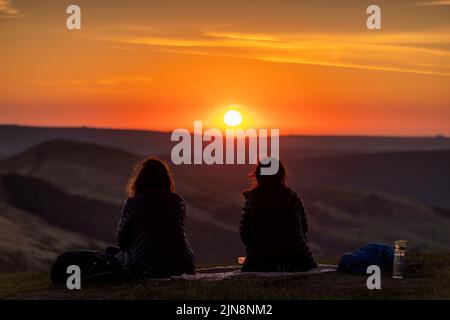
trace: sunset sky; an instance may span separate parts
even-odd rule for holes
[[[450,1],[423,1],[419,0],[371,1],[350,0],[334,1],[299,1],[186,0],[144,1],[56,0],[50,1],[0,0],[0,124],[14,124],[48,126],[79,126],[144,129],[169,131],[181,127],[192,129],[194,120],[203,120],[207,127],[223,127],[222,115],[231,105],[242,112],[245,127],[281,128],[281,134],[422,135],[450,134]],[[382,30],[371,31],[366,28],[366,9],[369,4],[378,4],[382,11]],[[74,3],[81,7],[82,30],[66,29],[66,7]]]

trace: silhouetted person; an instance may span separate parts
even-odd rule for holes
[[[309,270],[317,266],[306,241],[306,233],[308,229],[306,214],[301,200],[297,194],[285,185],[286,171],[280,161],[278,172],[274,175],[261,175],[261,167],[268,167],[269,165],[258,164],[252,176],[254,180],[254,186],[249,190],[243,192],[245,202],[242,211],[240,230],[240,236],[247,249],[246,259],[242,267],[242,271],[256,271],[261,272],[280,271],[289,272]]]
[[[122,263],[135,275],[148,275],[156,277],[164,277],[186,273],[191,274],[195,273],[195,256],[187,240],[185,225],[186,208],[183,198],[174,192],[174,184],[168,167],[160,160],[153,158],[148,158],[138,165],[129,183],[128,191],[129,197],[123,207],[117,232],[117,239],[121,251],[117,256]]]

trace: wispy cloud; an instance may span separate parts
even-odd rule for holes
[[[152,50],[185,54],[198,54],[247,58],[266,61],[355,68],[370,70],[389,71],[450,76],[450,34],[448,30],[435,31],[426,32],[414,32],[367,34],[253,34],[230,32],[220,32],[210,31],[182,37],[175,37],[160,35],[137,37],[120,37],[110,36],[109,41],[140,47],[147,47]]]
[[[120,34],[102,33],[85,33],[79,36],[88,40],[105,42],[113,45],[136,50],[147,50],[173,53],[233,57],[267,61],[337,67],[355,68],[359,69],[450,76],[450,28],[432,30],[393,32],[327,33],[248,33],[217,30],[204,28],[182,34],[165,33],[157,30],[144,34],[137,35],[134,31]],[[101,82],[105,84],[116,83],[123,80],[112,79]]]
[[[19,10],[15,7],[13,5],[11,1],[9,0],[0,0],[0,15],[15,16],[19,14]]]
[[[33,82],[33,84],[40,86],[46,87],[63,86],[68,86],[72,87],[85,85],[89,83],[88,82],[83,80],[40,80],[42,81]]]
[[[208,36],[213,37],[224,38],[240,40],[248,40],[261,41],[265,41],[274,42],[279,41],[279,39],[275,37],[270,35],[254,34],[245,34],[233,32],[206,32],[205,35]]]
[[[95,80],[49,80],[35,82],[33,83],[40,86],[49,87],[58,86],[67,87],[71,87],[98,85],[105,86],[110,85],[133,84],[145,84],[151,82],[152,80],[151,78],[142,76],[115,76],[113,77],[103,78]]]
[[[151,82],[151,78],[145,77],[112,77],[110,78],[100,79],[96,81],[97,84],[104,85],[108,85],[127,84],[136,84],[140,83],[143,84]]]
[[[439,1],[432,1],[420,2],[415,5],[417,6],[450,6],[450,0],[441,0]]]

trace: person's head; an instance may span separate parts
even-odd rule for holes
[[[278,161],[278,170],[275,174],[271,175],[265,175],[261,173],[261,168],[271,168],[271,161],[259,161],[254,171],[249,175],[253,180],[253,187],[260,187],[264,188],[268,187],[271,188],[275,188],[284,187],[286,182],[286,172],[285,168],[282,163],[278,160],[270,160],[273,161]]]
[[[127,189],[128,196],[132,197],[140,194],[143,192],[150,190],[159,190],[174,191],[175,189],[170,170],[164,162],[156,158],[150,157],[142,161],[135,167],[134,172],[129,181]]]

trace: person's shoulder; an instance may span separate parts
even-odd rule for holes
[[[124,202],[122,206],[122,213],[132,214],[130,213],[136,210],[135,209],[137,208],[137,202],[135,197],[128,197]]]
[[[134,206],[137,202],[136,197],[129,197],[124,201],[123,206],[123,207],[127,207]]]
[[[251,195],[251,190],[246,190],[242,192],[242,195],[244,199],[248,199]]]
[[[185,201],[183,197],[179,194],[175,192],[169,192],[169,198],[172,200],[176,202],[184,205],[185,203]]]
[[[293,190],[290,188],[286,186],[287,187],[284,187],[282,191],[286,198],[287,197],[289,199],[301,201],[301,198],[298,193]]]
[[[186,204],[182,196],[177,193],[173,192],[169,192],[168,194],[167,192],[167,205],[171,208],[170,211],[174,213],[178,214],[180,213],[185,214],[186,210]]]
[[[243,196],[245,200],[249,200],[255,198],[253,197],[257,196],[259,189],[258,191],[258,187],[256,187],[254,188],[248,189],[242,192],[242,196]]]

